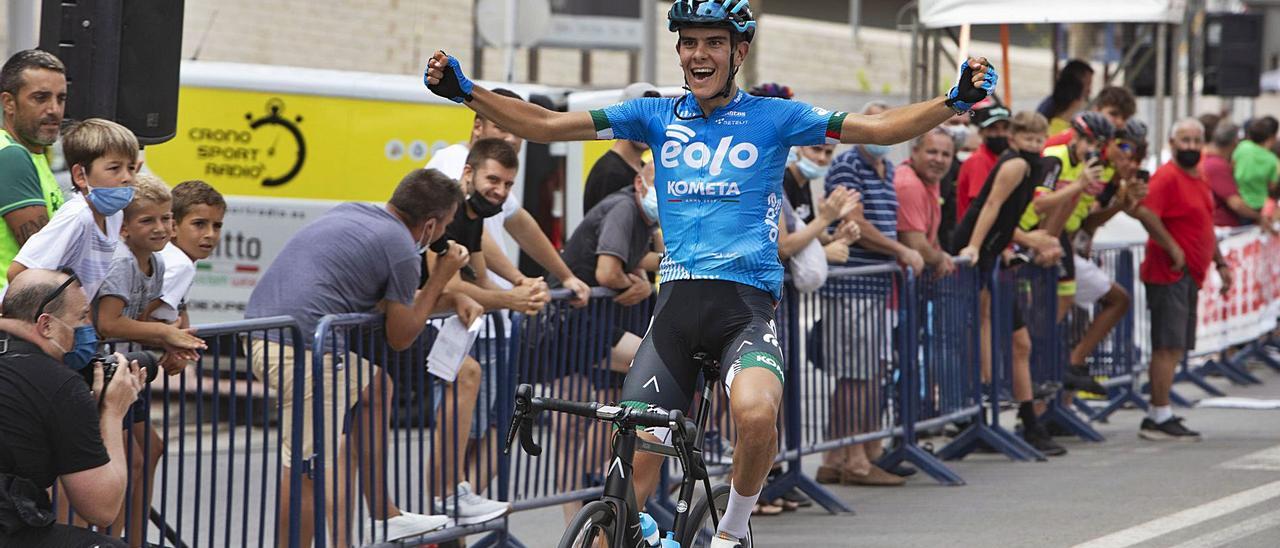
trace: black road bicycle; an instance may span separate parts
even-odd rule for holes
[[[681,548],[708,547],[729,500],[730,487],[723,484],[712,487],[702,454],[704,433],[710,412],[711,391],[720,375],[718,362],[701,353],[693,358],[702,365],[704,384],[702,395],[696,411],[697,423],[688,420],[680,410],[661,413],[593,402],[582,402],[534,397],[532,385],[522,384],[517,389],[514,415],[504,450],[508,452],[518,434],[523,451],[537,457],[543,452],[533,439],[533,424],[541,411],[559,412],[612,423],[617,427],[612,441],[613,457],[610,462],[601,498],[587,503],[573,518],[558,545],[562,548],[633,548],[646,546],[642,537],[632,481],[634,456],[637,449],[678,459],[683,471],[676,507],[674,530]],[[636,427],[668,427],[671,432],[671,446],[652,443],[636,436]],[[702,483],[704,495],[694,501],[697,481]],[[753,545],[750,534],[740,542],[749,547]]]

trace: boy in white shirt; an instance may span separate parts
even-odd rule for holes
[[[191,180],[179,184],[171,190],[174,229],[171,234],[171,240],[159,254],[165,264],[164,283],[160,299],[148,311],[148,317],[174,324],[181,328],[189,328],[190,322],[186,308],[186,300],[196,272],[195,262],[209,257],[219,241],[227,206],[221,194],[209,184],[199,180]]]
[[[106,275],[119,240],[123,209],[131,202],[133,195],[132,182],[138,166],[139,145],[131,130],[108,120],[93,118],[72,125],[63,135],[63,150],[76,193],[54,215],[50,222],[24,244],[8,269],[7,277],[10,282],[21,272],[29,268],[55,270],[69,267],[75,271],[88,298],[93,298]]]
[[[134,185],[134,199],[124,211],[121,235],[124,245],[118,246],[109,270],[93,301],[93,322],[100,336],[107,339],[121,339],[142,345],[164,349],[166,372],[171,375],[181,373],[183,364],[199,358],[198,350],[206,348],[205,343],[190,330],[155,321],[145,321],[145,309],[160,298],[166,265],[157,253],[168,244],[172,223],[170,191],[162,180],[150,174],[137,174]],[[156,464],[165,451],[165,442],[151,425],[149,413],[150,393],[145,391],[132,410],[131,438],[130,476],[134,487],[130,490],[128,536],[133,547],[141,546],[148,514]],[[124,533],[126,511],[123,506],[111,530]]]

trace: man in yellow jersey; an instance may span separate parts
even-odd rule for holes
[[[23,244],[46,224],[63,202],[63,196],[50,168],[45,150],[57,140],[64,114],[67,90],[64,64],[55,56],[45,51],[31,49],[18,52],[9,58],[0,70],[0,102],[3,106],[3,130],[0,134],[0,214],[5,220],[0,225],[0,269],[6,270]],[[6,285],[6,280],[0,279],[0,289]]]

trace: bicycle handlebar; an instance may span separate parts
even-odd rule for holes
[[[522,383],[517,389],[515,411],[503,454],[508,454],[518,432],[521,446],[525,452],[535,457],[541,455],[541,447],[533,440],[532,429],[534,419],[539,412],[546,410],[565,413],[587,418],[612,422],[620,428],[649,427],[666,427],[671,428],[677,440],[683,440],[686,432],[695,430],[696,426],[686,419],[680,410],[673,410],[667,413],[657,412],[594,402],[583,402],[533,396],[533,386]]]

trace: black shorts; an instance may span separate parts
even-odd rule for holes
[[[621,397],[623,405],[687,410],[691,403],[702,367],[692,356],[703,351],[720,360],[722,375],[727,393],[735,375],[745,368],[764,367],[783,381],[783,360],[774,322],[776,302],[770,294],[762,290],[734,282],[719,280],[680,280],[664,283],[661,288],[652,321],[624,382]]]
[[[1150,326],[1151,344],[1153,349],[1194,350],[1196,341],[1197,310],[1199,288],[1185,271],[1179,280],[1170,284],[1145,283],[1146,293],[1146,300],[1151,316]]]
[[[1012,310],[1012,330],[1017,331],[1027,326],[1020,306],[1017,298],[1015,289],[1015,294],[1004,299],[1009,302],[1006,305]],[[992,276],[991,270],[985,270],[980,276],[980,288],[991,290]],[[1016,284],[1018,282],[1011,282]]]

